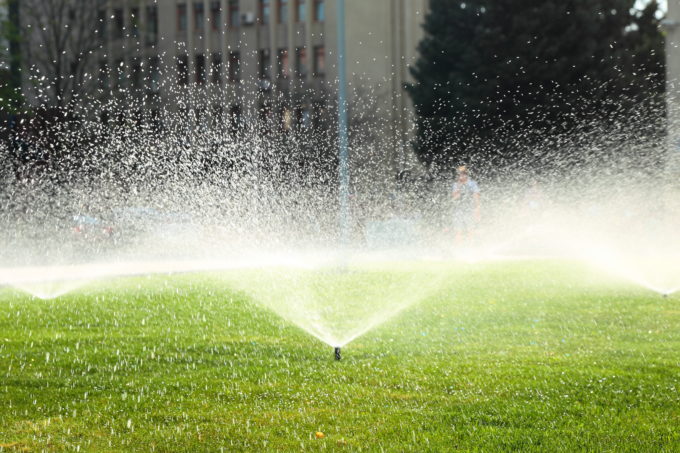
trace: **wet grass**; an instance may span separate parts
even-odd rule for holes
[[[319,451],[435,451],[468,450],[493,451],[679,451],[680,442],[680,296],[663,297],[570,264],[539,262],[482,264],[448,268],[446,284],[433,295],[344,348],[342,362],[333,362],[331,349],[229,287],[217,274],[128,279],[90,286],[52,301],[38,300],[9,289],[0,290],[0,451]]]

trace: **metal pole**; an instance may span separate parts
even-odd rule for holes
[[[16,113],[19,109],[21,100],[17,93],[21,93],[22,84],[20,67],[21,63],[21,50],[19,38],[17,36],[20,26],[20,9],[19,0],[9,0],[7,3],[9,24],[11,32],[9,38],[9,56],[10,76],[9,85],[11,89],[15,90],[13,94],[10,98],[11,112]]]
[[[348,136],[348,124],[347,103],[346,80],[345,15],[345,0],[337,0],[338,58],[338,82],[339,86],[338,95],[339,159],[339,180],[340,216],[342,240],[344,244],[348,244],[350,233],[349,190]]]

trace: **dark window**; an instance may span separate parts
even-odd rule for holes
[[[204,30],[204,22],[205,20],[204,5],[202,1],[200,2],[194,2],[194,24],[195,30],[200,31]]]
[[[296,73],[299,78],[306,78],[308,70],[307,63],[307,58],[306,49],[303,47],[296,49]]]
[[[284,24],[288,22],[288,0],[279,0],[278,5],[278,22],[280,23],[284,23]]]
[[[159,109],[152,109],[150,112],[150,123],[154,130],[155,131],[159,132],[160,131],[161,123],[161,118]]]
[[[118,59],[115,63],[115,71],[116,75],[115,82],[115,88],[120,89],[125,89],[125,76],[126,78],[124,60]]]
[[[212,118],[213,124],[220,126],[224,119],[224,109],[222,105],[218,104],[213,104],[212,109]]]
[[[305,22],[306,18],[306,0],[296,0],[297,4],[296,13],[296,21],[299,22]]]
[[[96,28],[98,36],[100,43],[105,42],[107,34],[107,29],[106,10],[100,9],[97,16],[97,28]]]
[[[212,84],[222,84],[222,57],[220,53],[213,53],[212,58],[211,72],[212,78]]]
[[[232,134],[237,134],[241,126],[241,122],[242,110],[240,105],[236,104],[231,106],[229,113],[230,115],[230,126]]]
[[[296,123],[300,128],[304,129],[308,129],[312,126],[311,117],[311,112],[309,108],[305,107],[298,110],[298,114],[296,119]]]
[[[314,20],[318,22],[323,22],[325,19],[325,4],[324,0],[314,0]]]
[[[136,90],[141,88],[142,84],[142,68],[141,63],[139,59],[134,59],[132,63],[131,70],[131,84],[132,88]]]
[[[296,125],[298,129],[311,129],[312,123],[312,113],[310,107],[306,105],[298,108],[296,112]]]
[[[322,102],[315,102],[312,106],[312,128],[317,129],[324,127],[326,119],[326,105]]]
[[[187,55],[177,56],[177,71],[178,83],[180,86],[184,86],[188,85],[188,59]]]
[[[130,11],[130,35],[135,38],[139,37],[139,8],[131,8]]]
[[[205,111],[206,109],[202,107],[197,107],[199,108],[192,109],[191,112],[192,112],[196,122],[198,124],[202,123],[205,116]]]
[[[323,127],[326,120],[326,105],[322,102],[315,102],[312,106],[312,128],[319,129]]]
[[[270,103],[262,101],[260,104],[258,111],[258,116],[263,126],[269,126],[272,124],[266,124],[271,122],[273,118],[273,111]],[[269,127],[263,130],[265,133],[269,132]]]
[[[117,8],[119,9],[114,9],[113,14],[114,36],[115,39],[119,39],[123,38],[124,32],[124,22],[123,9]]]
[[[101,60],[99,64],[98,81],[100,89],[108,89],[109,83],[109,71],[106,60]]]
[[[229,0],[229,26],[234,27],[239,26],[239,0]]]
[[[269,23],[270,11],[270,0],[259,0],[260,12],[259,16],[261,24],[267,24]]]
[[[202,54],[197,54],[195,58],[195,67],[196,83],[203,85],[206,81],[206,65],[205,56]]]
[[[186,4],[182,3],[177,5],[177,30],[180,32],[185,32],[187,29],[187,9]]]
[[[314,46],[314,53],[313,72],[314,77],[318,77],[321,78],[325,76],[325,50],[324,46]]]
[[[241,79],[240,56],[240,52],[236,51],[229,52],[229,65],[228,69],[229,73],[228,78],[230,83],[239,83]]]
[[[281,78],[285,78],[289,76],[289,63],[288,50],[284,48],[278,50],[277,57],[277,76]]]
[[[157,44],[158,34],[158,11],[156,6],[148,6],[146,12],[147,10],[147,15],[146,20],[147,24],[146,29],[146,42],[147,46],[152,46]]]
[[[211,3],[211,15],[210,13],[211,28],[216,31],[221,29],[221,8],[219,0],[217,1],[213,0]]]
[[[160,66],[158,57],[151,57],[149,60],[149,88],[151,92],[156,93],[160,92]]]
[[[269,49],[263,49],[259,51],[259,75],[260,79],[271,79],[271,58]]]

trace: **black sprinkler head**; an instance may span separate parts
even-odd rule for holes
[[[341,360],[341,349],[340,347],[336,347],[334,348],[335,360],[337,361]]]

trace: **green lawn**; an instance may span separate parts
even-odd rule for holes
[[[43,301],[7,288],[0,290],[0,451],[266,451],[503,451],[680,451],[680,296],[666,298],[571,263],[526,262],[446,266],[443,282],[423,300],[343,348],[343,361],[332,361],[332,349],[253,300],[229,283],[234,278],[215,274],[131,278],[90,285],[55,300]]]

